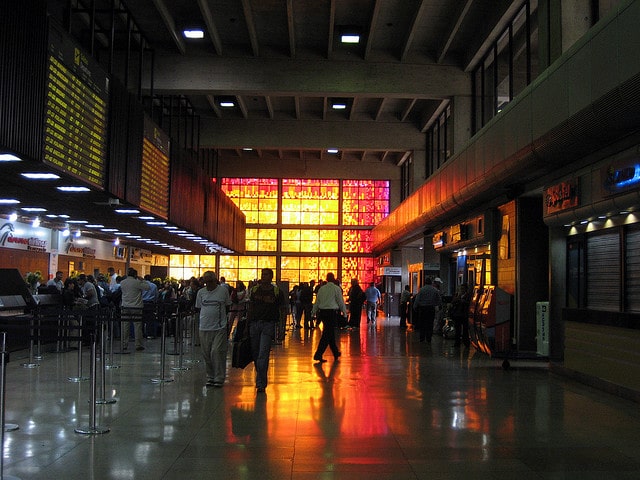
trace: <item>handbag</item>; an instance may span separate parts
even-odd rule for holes
[[[237,368],[243,369],[253,361],[250,337],[245,337],[232,342],[232,367]]]
[[[248,327],[246,324],[240,325],[246,321],[246,319],[242,319],[238,322],[238,326],[236,329],[232,343],[232,367],[243,369],[253,361],[253,357],[251,349],[251,340],[248,331]]]

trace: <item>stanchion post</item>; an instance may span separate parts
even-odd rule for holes
[[[1,437],[1,446],[4,453],[5,426],[5,402],[6,380],[6,365],[7,361],[6,344],[6,332],[1,332],[0,335],[0,405]],[[4,475],[4,454],[0,456],[0,479],[5,480],[20,480],[19,477]]]
[[[27,368],[36,368],[40,366],[39,364],[34,362],[34,325],[35,317],[32,315],[30,319],[30,336],[29,357],[29,361],[21,364],[22,367]]]
[[[96,365],[96,353],[97,345],[95,332],[93,331],[91,345],[91,379],[90,398],[89,402],[90,408],[89,426],[85,428],[78,428],[74,429],[75,432],[81,434],[101,434],[109,432],[110,428],[96,426],[96,374],[97,370]]]
[[[77,369],[77,377],[68,377],[69,382],[80,382],[85,381],[90,378],[82,375],[82,344],[83,322],[83,316],[81,313],[79,316],[78,325],[76,329],[77,335],[78,336],[77,359],[78,368]]]
[[[100,397],[96,401],[97,404],[111,404],[116,403],[116,399],[106,399],[106,362],[105,343],[106,345],[105,337],[106,329],[105,320],[107,317],[103,315],[100,315],[99,322],[99,330],[101,334],[100,344],[101,346],[101,372]]]
[[[162,320],[161,333],[161,374],[159,378],[153,378],[150,380],[154,383],[167,383],[175,381],[170,377],[165,377],[165,352],[166,330],[166,319],[164,316]]]

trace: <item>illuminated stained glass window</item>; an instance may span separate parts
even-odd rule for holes
[[[347,292],[350,285],[351,279],[356,278],[364,290],[369,283],[375,280],[375,269],[374,258],[370,257],[342,257],[342,269],[341,284],[345,293]]]
[[[343,180],[343,204],[342,208],[343,218],[343,225],[375,226],[384,218],[389,214],[389,181],[359,180]]]
[[[389,213],[389,181],[317,179],[263,179],[223,178],[220,183],[223,190],[245,214],[247,219],[246,250],[251,254],[243,256],[220,256],[219,274],[229,279],[240,279],[246,282],[259,277],[261,268],[268,267],[274,269],[277,279],[289,281],[291,285],[325,278],[330,271],[340,278],[346,293],[352,278],[357,278],[363,286],[374,279],[374,260],[371,254],[371,229]]]
[[[372,237],[371,230],[365,230],[361,229],[357,230],[353,229],[354,230],[342,230],[342,251],[345,253],[371,253]]]
[[[260,251],[266,251],[275,252],[277,249],[277,229],[251,228],[246,228],[246,241],[245,245],[246,251],[251,251],[255,252]]]
[[[225,179],[221,184],[222,191],[226,193],[245,214],[247,224],[276,224],[278,221],[278,179],[274,179],[236,178],[237,179]]]
[[[320,252],[338,252],[338,230],[300,229],[282,229],[282,252],[307,252],[311,253]]]
[[[282,179],[282,224],[287,225],[339,225],[339,198],[340,180],[294,179]]]

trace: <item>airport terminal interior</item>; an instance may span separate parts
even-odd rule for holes
[[[224,479],[394,479],[639,479],[640,467],[640,0],[0,0],[0,336],[7,332],[0,409],[4,418],[0,479],[121,480]],[[208,386],[191,310],[198,279],[211,269],[233,287],[256,281],[267,267],[285,293],[335,274],[346,300],[352,280],[381,289],[377,322],[337,329],[338,359],[328,349],[321,363],[312,359],[323,328],[295,328],[289,315],[285,337],[272,345],[266,392],[257,391],[254,366],[232,368],[229,354],[224,385]],[[89,315],[87,294],[45,285],[55,278],[126,277],[131,268],[164,291],[163,309],[176,308],[188,323],[163,340],[156,332],[124,351],[109,343],[92,348],[86,323],[80,345],[67,329],[68,316]],[[401,329],[399,312],[438,277],[444,317],[464,284],[471,295],[456,319],[470,330],[466,349],[440,333],[422,343],[412,325]],[[117,323],[120,300],[108,310]]]
[[[37,367],[27,368],[23,365],[35,362],[22,351],[12,355],[7,369],[6,423],[19,429],[4,433],[4,478],[43,480],[131,479],[140,480],[218,479],[369,480],[449,480],[636,479],[640,477],[640,413],[637,404],[549,372],[544,362],[516,360],[506,370],[501,359],[493,359],[475,349],[455,348],[452,341],[435,335],[431,344],[419,343],[415,332],[399,328],[399,317],[379,317],[375,325],[367,324],[364,316],[359,330],[340,330],[336,337],[342,354],[336,362],[328,350],[325,363],[313,362],[312,355],[320,336],[320,330],[288,329],[283,344],[273,346],[266,393],[256,393],[253,365],[240,369],[228,367],[228,376],[223,388],[206,387],[199,349],[186,340],[182,356],[168,355],[163,376],[160,361],[161,338],[145,340],[146,350],[105,356],[105,377],[97,360],[96,412],[92,413],[90,380],[76,381],[92,372],[89,351],[85,347],[80,371],[77,351],[43,353]],[[167,353],[174,353],[173,338],[165,340]]]

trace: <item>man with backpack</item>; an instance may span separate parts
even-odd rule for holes
[[[247,316],[249,324],[252,351],[256,373],[256,387],[258,393],[264,393],[267,385],[267,373],[271,346],[276,333],[276,325],[280,320],[282,315],[286,315],[286,303],[284,295],[280,289],[272,283],[274,274],[272,269],[264,268],[261,272],[261,278],[258,284],[251,288],[249,298],[249,307]]]

